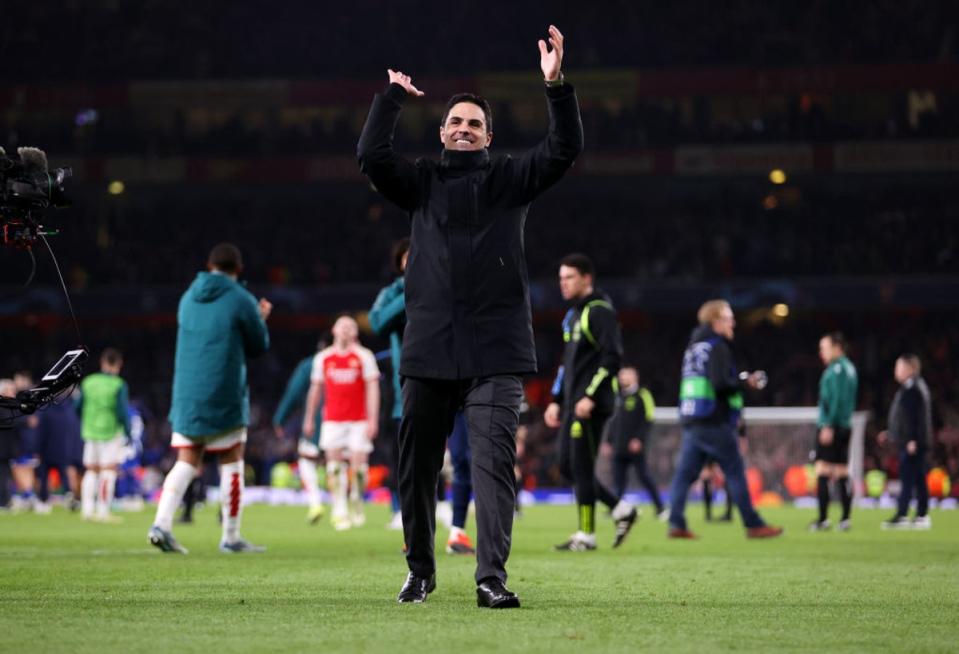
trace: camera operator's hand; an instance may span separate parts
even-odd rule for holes
[[[398,84],[406,90],[408,94],[418,97],[423,97],[425,93],[416,88],[411,81],[411,77],[399,71],[393,71],[392,69],[388,69],[389,82],[392,84]]]
[[[258,305],[259,311],[262,318],[265,322],[268,319],[272,311],[273,306],[266,298],[261,298]]]

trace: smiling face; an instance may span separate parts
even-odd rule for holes
[[[489,132],[483,109],[479,106],[471,102],[459,102],[450,109],[444,123],[440,128],[440,138],[445,148],[449,150],[468,151],[482,150],[490,145],[493,134]]]

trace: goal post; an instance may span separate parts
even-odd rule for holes
[[[745,422],[748,445],[744,455],[746,468],[757,470],[763,492],[775,493],[786,501],[813,494],[815,490],[797,495],[795,484],[787,483],[787,475],[795,476],[795,468],[811,465],[811,454],[815,446],[818,411],[817,407],[745,407],[743,417]],[[667,490],[672,479],[680,449],[681,436],[678,407],[656,407],[653,426],[647,444],[647,465],[660,490]],[[853,414],[849,458],[849,470],[856,498],[864,494],[864,471],[863,467],[865,430],[870,414],[864,410]],[[609,460],[601,460],[599,474],[608,482],[610,473]],[[630,490],[638,489],[637,481],[630,470]],[[757,473],[752,474],[754,484]]]

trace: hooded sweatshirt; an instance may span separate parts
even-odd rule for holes
[[[201,272],[180,300],[178,312],[178,328],[170,419],[174,431],[189,437],[213,436],[246,426],[249,421],[249,398],[246,358],[259,356],[269,349],[269,337],[266,324],[260,314],[256,298],[237,281],[224,274]]]

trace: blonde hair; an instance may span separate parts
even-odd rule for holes
[[[700,308],[697,314],[699,325],[707,325],[720,318],[723,311],[727,309],[731,310],[731,306],[728,301],[720,299],[716,299],[705,302]]]

